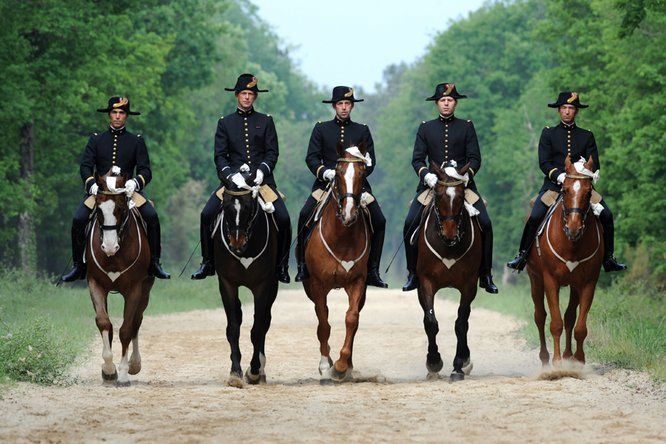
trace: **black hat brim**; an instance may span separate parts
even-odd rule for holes
[[[353,103],[359,102],[363,102],[365,100],[363,99],[355,99],[341,98],[343,99],[335,100],[322,100],[322,103],[327,103],[334,104],[341,101],[346,100],[347,100]]]
[[[554,103],[549,103],[547,106],[551,108],[558,108],[561,106],[570,103],[563,103],[558,102]],[[589,105],[585,104],[580,104],[580,103],[576,105],[571,103],[571,105],[575,106],[575,107],[580,109],[589,107]]]
[[[234,88],[224,88],[225,91],[229,91],[231,92],[238,93],[245,90],[248,90],[256,93],[261,92],[269,92],[269,90],[263,90],[259,89],[255,90],[248,88],[237,90]]]
[[[438,98],[434,95],[425,99],[427,101],[436,101],[443,97],[451,97],[455,99],[456,100],[466,98],[468,97],[465,95],[460,95],[460,94],[456,96],[449,95],[451,96],[442,96]]]
[[[97,109],[97,112],[104,113],[108,113],[112,111],[114,109],[104,108],[100,108],[102,109]],[[129,115],[139,115],[141,114],[140,112],[128,111],[124,111]]]

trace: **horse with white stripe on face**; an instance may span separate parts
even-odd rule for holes
[[[334,180],[322,205],[315,213],[315,224],[305,250],[305,261],[310,276],[302,282],[309,298],[314,302],[318,323],[317,333],[320,344],[321,357],[319,367],[320,375],[339,381],[351,379],[353,341],[358,328],[360,312],[365,302],[366,294],[366,284],[369,250],[372,240],[372,231],[368,218],[364,212],[362,188],[367,166],[372,164],[369,156],[362,146],[343,149],[338,147],[338,157]],[[346,335],[339,359],[333,364],[330,356],[327,296],[332,288],[344,288],[349,298],[349,308],[346,314]]]
[[[102,378],[106,381],[117,381],[118,386],[130,386],[129,375],[137,374],[141,369],[141,358],[139,350],[138,333],[149,299],[149,295],[155,278],[148,274],[151,256],[146,234],[135,211],[131,208],[134,204],[124,187],[128,177],[114,172],[110,172],[96,179],[99,189],[95,198],[96,208],[87,240],[86,258],[87,268],[87,281],[96,315],[96,323],[102,337],[103,353]],[[119,333],[122,348],[121,359],[117,369],[114,363],[112,350],[113,328],[107,309],[108,305],[107,298],[110,291],[118,291],[124,297],[124,308],[123,321]],[[130,341],[132,345],[132,355],[128,356]]]
[[[278,198],[275,192],[267,186],[261,187],[257,186],[240,189],[231,185],[221,190],[222,210],[213,232],[213,246],[215,269],[218,277],[219,289],[227,319],[226,336],[231,348],[231,369],[228,384],[239,388],[243,386],[239,340],[242,317],[242,309],[238,291],[240,286],[245,286],[252,292],[254,301],[254,322],[251,332],[251,339],[254,349],[253,355],[245,375],[245,380],[250,384],[262,384],[266,382],[266,373],[265,338],[270,326],[272,306],[276,298],[278,289],[278,278],[275,272],[276,267],[280,260],[278,256],[278,226],[275,219],[273,202]]]

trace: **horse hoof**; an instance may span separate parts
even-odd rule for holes
[[[129,367],[128,372],[130,375],[134,375],[138,374],[141,370],[141,363],[139,362],[138,364],[134,364],[130,363]]]
[[[435,372],[428,372],[427,377],[426,375],[426,380],[431,381],[438,380],[440,377],[439,373]]]
[[[102,377],[104,381],[116,381],[118,377],[117,371],[114,371],[114,373],[110,375],[106,374],[102,369]]]
[[[434,363],[429,361],[427,358],[426,362],[426,366],[427,370],[431,373],[438,373],[443,367],[443,363],[442,359],[438,355],[438,361],[434,362]]]
[[[248,384],[255,385],[262,384],[266,384],[266,376],[264,375],[259,374],[255,375],[251,372],[250,368],[248,368],[245,374],[245,379]]]
[[[338,371],[335,367],[336,366],[332,366],[330,370],[330,376],[333,381],[338,382],[342,382],[351,381],[351,376],[352,370],[349,366],[346,371],[342,372]]]
[[[330,371],[333,366],[333,362],[329,355],[325,361],[323,357],[322,356],[322,360],[320,362],[318,369],[320,375],[326,377],[330,376]]]
[[[463,364],[462,369],[465,375],[469,375],[473,369],[473,362],[470,360],[472,359],[467,359]]]
[[[227,382],[228,386],[238,388],[243,388],[244,386],[243,379],[235,373],[231,373]]]
[[[455,370],[451,373],[450,377],[450,381],[452,382],[456,382],[461,381],[465,379],[465,374],[461,371],[455,371]]]
[[[127,387],[131,386],[131,382],[128,380],[126,381],[117,381],[116,384],[117,387]]]

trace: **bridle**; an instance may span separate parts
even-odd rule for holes
[[[437,195],[435,192],[435,197],[432,202],[432,207],[434,210],[437,232],[439,238],[446,246],[450,247],[456,245],[461,239],[464,234],[464,232],[461,226],[462,220],[462,210],[465,205],[461,205],[460,211],[454,215],[441,216],[437,208]],[[457,234],[453,240],[446,240],[442,233],[443,230],[442,223],[449,220],[456,222]],[[448,187],[454,187],[465,182],[459,178],[458,180],[446,181],[438,180],[436,184]]]
[[[567,225],[567,218],[569,214],[576,213],[582,214],[583,221],[582,222],[582,228],[581,233],[585,228],[585,222],[590,211],[591,205],[589,200],[585,208],[572,207],[568,209],[563,198],[562,201],[562,210],[563,228],[568,237],[571,239],[568,232]],[[566,174],[566,178],[570,179],[581,180],[592,180],[592,177],[584,175],[576,174]]]
[[[360,201],[361,195],[357,195],[349,192],[342,194],[339,193],[339,177],[336,173],[335,179],[335,183],[332,192],[335,198],[337,206],[336,214],[340,218],[342,217],[343,205],[343,201],[347,198],[352,198],[355,208],[358,209],[360,205]],[[347,163],[361,163],[365,164],[365,160],[357,158],[338,158],[337,161],[338,163],[342,162]]]
[[[255,220],[259,212],[259,206],[260,205],[256,204],[252,216],[249,220],[247,225],[243,230],[239,227],[236,228],[236,231],[241,234],[244,234],[247,240],[249,240],[251,236]],[[223,194],[236,197],[239,196],[245,196],[248,194],[253,193],[253,190],[242,190],[238,191],[232,190],[225,189]],[[226,232],[228,234],[231,230],[228,225],[229,218],[225,218],[223,228]],[[254,198],[255,202],[256,202],[256,197]]]
[[[125,215],[122,222],[120,224],[110,225],[105,225],[102,223],[98,223],[101,230],[99,234],[101,240],[104,231],[112,231],[117,230],[118,234],[119,244],[122,237],[123,232],[129,220],[130,213],[129,208],[129,202],[130,198],[126,196],[125,200],[127,211],[125,211]],[[124,189],[120,189],[113,192],[105,190],[98,190],[98,194],[114,196],[122,194],[126,194]],[[97,206],[97,210],[99,213],[99,203]]]

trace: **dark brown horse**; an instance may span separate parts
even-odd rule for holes
[[[481,258],[481,233],[477,220],[471,217],[464,204],[465,194],[465,180],[453,176],[464,177],[469,168],[469,163],[458,170],[451,171],[452,177],[433,163],[430,170],[438,176],[438,181],[432,192],[433,197],[429,205],[425,208],[419,232],[418,245],[417,275],[419,280],[418,297],[424,313],[424,326],[428,339],[428,350],[426,364],[430,377],[439,372],[443,365],[436,341],[436,336],[439,330],[438,322],[434,311],[434,297],[439,289],[447,287],[457,288],[461,295],[455,329],[457,340],[457,347],[450,379],[454,381],[461,380],[471,371],[472,365],[467,339],[468,323],[472,302],[476,296],[478,273]]]
[[[141,369],[141,357],[139,352],[138,333],[148,301],[155,277],[148,277],[148,269],[151,256],[146,235],[136,213],[129,208],[129,198],[125,195],[124,186],[127,177],[111,174],[96,177],[99,190],[95,199],[96,209],[87,241],[86,257],[88,286],[96,313],[96,323],[102,337],[104,363],[102,367],[102,376],[104,380],[111,381],[117,380],[117,386],[130,386],[129,374],[137,374]],[[119,291],[124,299],[123,322],[119,332],[122,349],[121,359],[117,372],[113,360],[112,346],[113,328],[107,310],[107,296],[110,291]],[[131,341],[133,346],[132,353],[128,360],[128,350]]]
[[[353,342],[359,323],[359,314],[365,302],[368,253],[372,234],[361,207],[362,186],[366,168],[366,161],[339,148],[336,175],[328,196],[321,209],[317,210],[317,218],[305,250],[305,260],[310,276],[303,281],[304,288],[309,298],[314,302],[318,323],[317,334],[320,344],[321,359],[319,366],[320,374],[338,381],[351,379]],[[345,317],[346,334],[339,358],[334,365],[330,357],[330,347],[328,342],[330,335],[330,326],[328,319],[327,297],[330,290],[336,288],[345,288],[350,303]],[[364,148],[360,147],[362,155],[365,155]]]
[[[239,339],[243,313],[238,291],[240,286],[245,286],[252,292],[254,300],[254,320],[251,336],[254,352],[245,376],[248,383],[253,384],[265,383],[265,338],[271,324],[271,309],[277,295],[278,283],[275,271],[277,262],[277,227],[272,215],[263,210],[259,202],[261,196],[257,194],[257,190],[241,190],[225,188],[222,200],[222,212],[214,233],[214,252],[220,292],[227,319],[226,335],[231,348],[231,369],[228,384],[235,387],[243,387]]]
[[[581,363],[585,362],[583,343],[587,335],[586,319],[592,303],[601,266],[604,250],[600,223],[591,213],[592,177],[578,172],[567,155],[565,162],[566,177],[562,185],[562,197],[557,203],[540,237],[530,250],[527,267],[531,283],[532,298],[535,306],[534,318],[540,335],[540,358],[544,366],[548,364],[550,356],[545,341],[545,330],[546,312],[544,304],[544,290],[546,295],[551,317],[550,330],[554,341],[553,364],[558,364],[562,358],[572,358]],[[570,297],[563,321],[559,305],[559,288],[570,285]],[[566,331],[566,344],[563,357],[560,353],[560,338],[564,327]],[[586,170],[593,171],[594,163],[591,156],[584,165]],[[572,354],[572,331],[577,343],[576,352]]]

